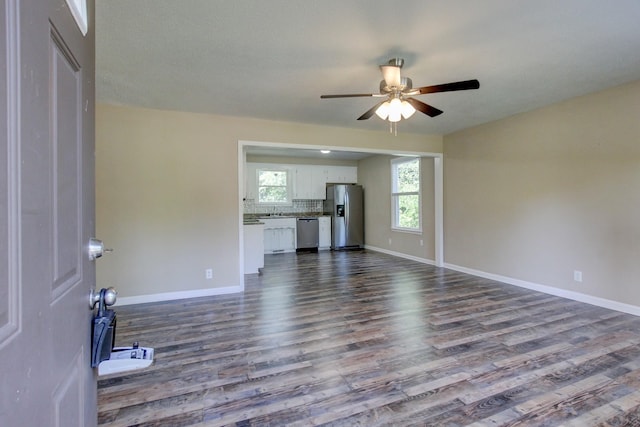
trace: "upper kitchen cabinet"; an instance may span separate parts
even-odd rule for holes
[[[294,192],[294,198],[302,200],[317,200],[325,198],[325,187],[328,175],[326,167],[313,165],[297,165],[295,169]]]
[[[244,190],[244,197],[251,200],[256,199],[257,193],[257,176],[256,178],[257,165],[254,163],[245,163]]]
[[[357,183],[357,167],[351,166],[327,166],[328,174],[326,182],[331,183]]]

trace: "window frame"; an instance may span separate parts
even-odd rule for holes
[[[292,175],[290,170],[286,168],[270,167],[257,167],[255,176],[256,188],[256,204],[262,206],[290,206],[293,204],[292,195]],[[277,187],[275,186],[260,186],[260,176],[261,172],[280,172],[286,174],[286,182],[285,186],[286,192],[286,200],[281,202],[264,202],[260,200],[260,187]],[[280,188],[284,186],[276,186]]]
[[[423,217],[422,210],[422,161],[420,157],[401,157],[391,159],[391,169],[390,173],[391,181],[391,229],[397,231],[410,233],[421,234],[423,229],[422,228]],[[418,228],[399,226],[400,215],[399,210],[399,201],[402,196],[418,196]],[[418,161],[418,191],[402,192],[398,190],[398,168],[404,163]]]

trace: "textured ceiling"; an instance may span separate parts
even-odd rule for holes
[[[320,99],[320,94],[377,92],[381,74],[377,66],[396,56],[406,59],[401,75],[412,78],[415,87],[477,78],[481,85],[479,90],[422,95],[417,98],[445,111],[435,119],[418,113],[398,125],[398,132],[445,134],[623,83],[640,79],[640,0],[441,0],[437,1],[325,0],[184,0],[102,0],[96,2],[97,96],[99,102],[356,128],[388,132],[388,123],[374,117],[363,122],[355,119],[377,102],[375,98]]]

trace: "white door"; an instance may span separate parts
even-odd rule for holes
[[[0,396],[0,426],[96,426],[96,376],[90,365],[90,330],[89,290],[95,286],[95,267],[87,257],[86,246],[94,230],[94,68],[93,3],[86,5],[89,31],[85,37],[77,25],[65,0],[0,0],[0,99],[0,132],[6,144],[0,144],[0,239],[0,376],[2,380],[2,392]],[[81,10],[85,0],[68,0]]]

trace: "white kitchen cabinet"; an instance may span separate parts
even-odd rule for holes
[[[330,248],[331,244],[331,216],[321,216],[318,218],[319,232],[319,250],[325,250]]]
[[[295,252],[296,234],[296,218],[266,218],[261,220],[264,224],[264,253],[268,254],[286,252]]]
[[[259,269],[264,267],[264,225],[259,223],[253,224],[246,224],[243,226],[244,240],[244,274],[259,273]]]
[[[357,183],[357,167],[353,166],[328,166],[328,176],[326,182],[333,183]]]
[[[245,163],[245,199],[253,200],[257,199],[257,190],[256,163]]]
[[[278,235],[277,237],[278,229],[276,228],[264,228],[264,253],[267,254],[273,253],[278,251]]]
[[[294,194],[293,198],[298,200],[311,199],[312,179],[312,166],[297,166],[295,169],[294,190]]]
[[[323,166],[314,166],[311,170],[311,180],[310,199],[317,200],[324,200],[326,197],[326,184],[328,181],[328,169]]]
[[[295,170],[294,193],[294,199],[303,200],[320,200],[325,199],[325,186],[327,181],[328,173],[327,168],[325,167],[314,165],[298,165]]]

